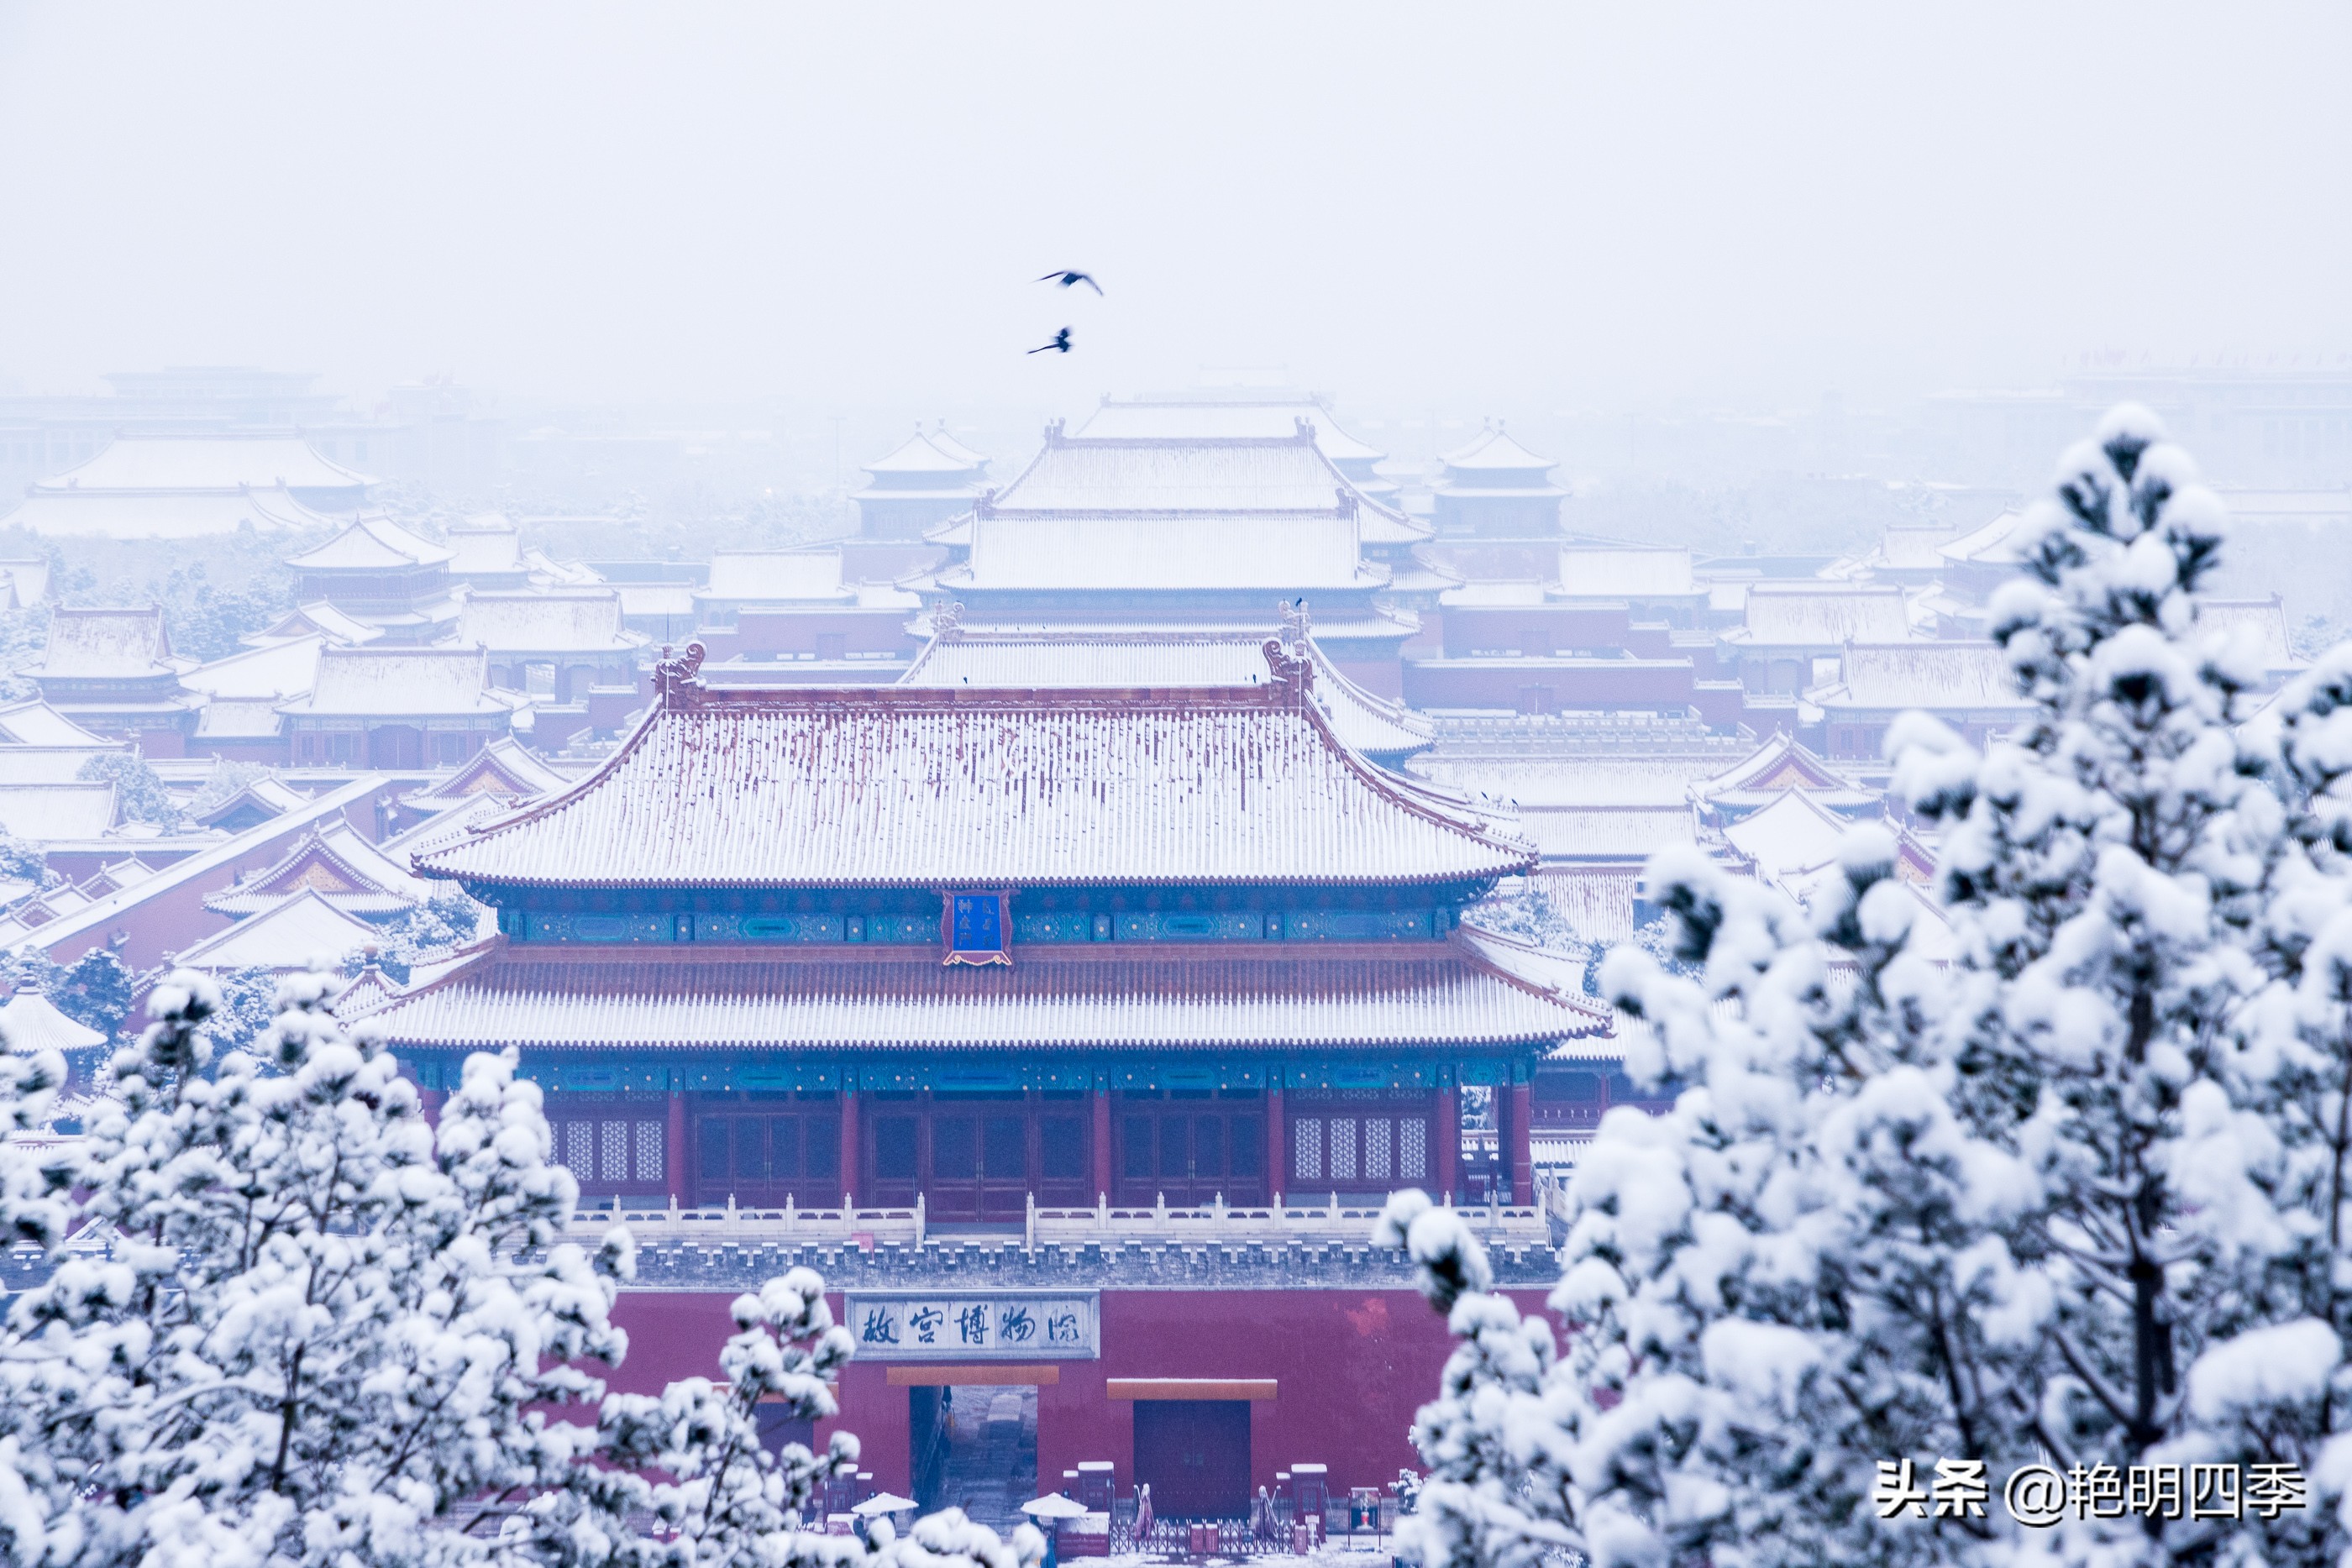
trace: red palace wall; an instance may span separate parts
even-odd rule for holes
[[[1331,1489],[1383,1485],[1417,1459],[1405,1437],[1418,1408],[1434,1396],[1450,1343],[1442,1320],[1411,1291],[1104,1291],[1100,1296],[1101,1359],[1056,1363],[1059,1382],[1039,1387],[1037,1458],[1041,1490],[1059,1490],[1061,1473],[1087,1459],[1113,1461],[1122,1495],[1133,1488],[1133,1403],[1107,1397],[1107,1378],[1276,1378],[1276,1397],[1250,1405],[1251,1484],[1272,1486],[1276,1472],[1302,1462],[1328,1464]],[[652,1393],[678,1377],[718,1375],[718,1354],[731,1329],[729,1292],[626,1292],[615,1306],[614,1319],[629,1332],[632,1348],[625,1366],[610,1379],[615,1390]],[[840,1382],[841,1419],[819,1426],[820,1442],[837,1426],[856,1433],[875,1486],[905,1493],[911,1490],[908,1389],[887,1385],[888,1363],[852,1363]],[[1523,1312],[1541,1312],[1542,1291],[1510,1291]]]

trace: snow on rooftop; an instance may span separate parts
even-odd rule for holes
[[[869,474],[931,474],[974,477],[989,460],[947,434],[943,427],[927,432],[919,422],[912,435],[884,456],[863,465]]]
[[[131,679],[175,674],[161,607],[150,605],[121,608],[58,608],[51,614],[45,653],[41,664],[28,672],[36,676],[67,679]]]
[[[821,952],[700,953],[678,947],[657,957],[561,946],[491,948],[436,984],[414,990],[370,1017],[394,1045],[472,1044],[489,1039],[531,1047],[770,1047],[781,1040],[803,1047],[941,1048],[975,1051],[1023,1047],[1177,1048],[1538,1042],[1599,1031],[1599,1010],[1584,1000],[1549,994],[1507,973],[1466,934],[1454,941],[1370,954],[1359,948],[1302,953],[1299,945],[1250,945],[1250,951],[1163,950],[1143,957],[1118,944],[1034,949],[1009,971],[942,967],[932,948],[866,950],[851,960]]]
[[[316,892],[347,913],[385,915],[425,902],[436,889],[358,833],[346,821],[336,819],[302,835],[280,860],[205,900],[205,907],[237,917],[269,910],[283,897],[307,890]]]
[[[1661,805],[1530,806],[1522,800],[1520,819],[1528,834],[1535,841],[1544,861],[1608,861],[1640,865],[1663,848],[1696,842],[1698,826],[1688,804]]]
[[[709,586],[695,597],[714,601],[795,601],[843,600],[854,596],[843,584],[841,551],[834,549],[769,551],[719,551],[711,559]]]
[[[963,633],[930,641],[900,679],[901,685],[940,688],[1156,688],[1261,685],[1272,678],[1263,648],[1268,632],[1127,632],[1006,634]],[[1433,731],[1427,719],[1367,692],[1343,675],[1310,643],[1316,674],[1309,692],[1343,745],[1366,755],[1392,756],[1425,747]]]
[[[1690,799],[1693,787],[1720,771],[1724,760],[1718,752],[1659,749],[1631,754],[1567,755],[1508,759],[1425,757],[1413,763],[1412,773],[1458,789],[1474,789],[1514,800],[1523,808],[1584,806],[1681,806]]]
[[[1735,848],[1756,862],[1762,874],[1772,878],[1829,860],[1835,855],[1851,824],[1809,798],[1802,790],[1789,790],[1754,812],[1723,828],[1723,836]]]
[[[2011,538],[2025,517],[2021,510],[2010,507],[1987,523],[1950,539],[1936,548],[1940,561],[1952,564],[1966,563],[2002,566],[2014,564],[2018,558]]]
[[[360,621],[324,600],[305,603],[288,612],[263,631],[241,640],[254,644],[304,637],[317,632],[343,646],[374,640],[383,635],[383,628]]]
[[[1894,643],[1853,643],[1843,651],[1840,688],[1823,696],[1824,707],[1902,708],[2023,708],[2030,706],[2018,692],[2015,678],[2003,651],[1990,642],[1920,640]]]
[[[102,736],[85,728],[39,698],[33,698],[0,706],[0,743],[30,747],[122,748],[124,743],[115,738]]]
[[[1547,901],[1577,936],[1589,943],[1610,945],[1632,941],[1635,933],[1634,906],[1641,886],[1642,872],[1629,867],[1547,866],[1534,879]]]
[[[1897,526],[1886,528],[1870,563],[1897,570],[1934,570],[1944,565],[1943,548],[1954,540],[1954,530],[1947,526]]]
[[[275,737],[284,730],[284,718],[278,708],[282,699],[268,697],[217,698],[208,701],[199,714],[194,735],[203,739],[257,739]]]
[[[24,1056],[44,1050],[71,1051],[85,1050],[105,1044],[109,1037],[61,1012],[39,989],[20,989],[0,1007],[0,1040],[10,1052]]]
[[[1804,789],[1833,794],[1853,793],[1858,786],[1783,730],[1776,731],[1734,765],[1696,781],[1694,793],[1702,798],[1751,794],[1788,789]]]
[[[174,434],[121,434],[90,459],[35,486],[36,494],[65,490],[222,490],[286,488],[299,490],[359,490],[375,481],[320,455],[301,435],[239,433]]]
[[[1315,433],[1316,444],[1335,462],[1376,462],[1386,455],[1339,427],[1328,410],[1309,399],[1106,398],[1075,434],[1079,438],[1197,440],[1243,438],[1273,439],[1292,436],[1297,422],[1305,419]]]
[[[268,701],[295,696],[314,689],[321,651],[329,644],[326,636],[314,634],[274,642],[197,666],[180,676],[183,686],[217,700]]]
[[[107,781],[88,782],[42,782],[0,785],[0,831],[37,842],[97,839],[107,833],[116,823],[115,785]]]
[[[1441,591],[1440,605],[1450,608],[1513,607],[1532,607],[1548,603],[1549,597],[1544,583],[1535,579],[1519,580],[1487,580],[1465,582]]]
[[[1288,685],[1146,698],[1066,692],[953,692],[898,687],[688,693],[669,700],[597,774],[568,792],[425,859],[419,869],[450,876],[530,884],[825,886],[1166,883],[1435,882],[1500,875],[1528,863],[1527,849],[1400,789],[1334,742]]]
[[[613,586],[620,598],[624,617],[663,618],[686,618],[696,614],[695,598],[698,591],[692,583],[619,583]]]
[[[467,596],[459,613],[455,641],[462,644],[477,644],[497,653],[619,653],[632,651],[645,643],[645,636],[625,629],[623,598],[611,589],[567,589],[554,591],[474,591]]]
[[[328,542],[288,559],[286,564],[299,570],[386,571],[449,562],[455,552],[410,532],[383,516],[359,517]]]
[[[404,798],[404,808],[443,813],[475,797],[487,797],[505,801],[544,795],[573,782],[509,737],[499,737],[488,743],[449,775],[423,790]]]
[[[1028,516],[1040,513],[1139,513],[1160,516],[1190,512],[1240,514],[1291,513],[1340,515],[1343,492],[1357,509],[1370,505],[1310,440],[1291,435],[1275,440],[1108,441],[1052,436],[1031,465],[982,509]]]
[[[1444,455],[1442,460],[1448,469],[1477,473],[1506,472],[1526,475],[1526,484],[1540,486],[1548,483],[1545,477],[1556,465],[1555,461],[1534,454],[1506,433],[1500,423],[1487,425],[1477,436],[1461,447]]]
[[[487,653],[477,647],[442,648],[329,648],[322,651],[314,691],[282,706],[282,712],[309,716],[444,716],[509,712],[514,704],[487,690]]]
[[[318,958],[336,962],[383,939],[379,928],[338,908],[316,890],[306,888],[175,954],[171,961],[174,966],[207,970],[226,970],[257,967],[284,971],[306,968]]]
[[[518,530],[503,515],[492,513],[475,516],[448,528],[446,542],[452,553],[448,570],[457,576],[513,574],[525,570]]]
[[[1691,552],[1685,548],[1572,542],[1561,546],[1559,552],[1559,581],[1560,592],[1570,597],[1624,599],[1694,596],[1703,591],[1693,576]]]
[[[1831,647],[1850,641],[1890,642],[1906,638],[1911,631],[1909,611],[1901,589],[1895,586],[1767,581],[1751,583],[1746,599],[1745,622],[1734,640],[1759,645]]]
[[[1191,516],[982,517],[974,521],[968,567],[942,576],[942,580],[982,590],[1256,590],[1273,592],[1371,588],[1384,580],[1384,573],[1360,560],[1357,523],[1337,515],[1273,520],[1259,517],[1194,514]]]
[[[0,745],[0,784],[71,783],[79,780],[83,768],[97,758],[127,754],[127,743],[78,746]]]

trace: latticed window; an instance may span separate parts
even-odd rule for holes
[[[1330,1178],[1336,1181],[1352,1181],[1357,1176],[1356,1144],[1357,1122],[1353,1117],[1330,1119],[1328,1125],[1328,1159]]]
[[[660,1192],[668,1177],[666,1108],[560,1098],[548,1113],[555,1158],[572,1174],[583,1193],[591,1196]]]
[[[1316,1183],[1327,1183],[1332,1190],[1388,1190],[1400,1184],[1426,1182],[1432,1176],[1430,1151],[1432,1119],[1427,1102],[1407,1103],[1393,1098],[1386,1104],[1378,1093],[1332,1097],[1339,1103],[1324,1107],[1304,1104],[1289,1115],[1293,1191],[1314,1192]]]

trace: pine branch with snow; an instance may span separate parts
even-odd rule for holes
[[[1424,1563],[1518,1563],[1557,1531],[1597,1563],[2281,1563],[2346,1559],[2343,1519],[2291,1508],[2268,1520],[2084,1518],[2030,1533],[2002,1516],[1999,1481],[2016,1464],[2045,1457],[2087,1479],[2147,1464],[2299,1465],[2332,1501],[2352,1486],[2346,1204],[2352,1123],[2352,654],[2332,655],[2252,725],[2260,662],[2200,621],[2199,594],[2221,549],[2222,510],[2142,411],[2122,410],[2065,459],[2054,495],[2020,529],[2023,573],[1993,600],[1994,629],[2035,711],[2020,731],[1980,755],[1920,715],[1896,725],[1897,789],[1939,835],[1957,957],[1939,967],[1907,952],[1911,906],[1883,832],[1851,835],[1840,881],[1808,912],[1688,852],[1654,862],[1649,881],[1675,920],[1678,973],[1630,948],[1604,967],[1603,991],[1655,1027],[1627,1045],[1633,1077],[1688,1084],[1667,1117],[1612,1111],[1578,1166],[1562,1281],[1550,1299],[1571,1332],[1550,1368],[1496,1354],[1497,1334],[1528,1334],[1484,1290],[1468,1236],[1415,1243],[1416,1213],[1391,1217],[1461,1343],[1421,1437],[1442,1505],[1413,1546]],[[1982,1459],[1984,1494],[1937,1465]]]
[[[549,1166],[537,1092],[501,1057],[474,1057],[435,1135],[392,1057],[370,1039],[348,1037],[326,1009],[335,988],[323,975],[293,977],[261,1054],[230,1051],[215,1062],[204,1027],[217,1001],[208,979],[184,972],[156,990],[156,1023],[113,1063],[115,1100],[95,1116],[72,1181],[89,1193],[76,1218],[112,1240],[108,1255],[66,1251],[45,1282],[16,1299],[0,1338],[0,1434],[18,1481],[0,1518],[9,1561],[27,1563],[459,1562],[485,1556],[457,1518],[467,1500],[563,1486],[595,1448],[594,1428],[549,1420],[537,1407],[598,1392],[573,1364],[624,1350],[606,1316],[626,1249],[593,1260],[555,1239],[575,1200],[569,1176]],[[0,1151],[9,1190],[24,1182],[25,1150]]]
[[[0,1329],[0,1561],[25,1568],[1033,1568],[1044,1541],[1026,1526],[1005,1542],[951,1511],[863,1542],[804,1529],[819,1481],[856,1463],[856,1439],[837,1434],[821,1457],[796,1444],[773,1456],[759,1441],[763,1406],[817,1420],[835,1414],[833,1385],[852,1350],[814,1273],[799,1269],[739,1301],[719,1380],[686,1379],[656,1396],[608,1395],[593,1367],[621,1364],[628,1347],[609,1310],[634,1269],[634,1244],[616,1228],[593,1252],[562,1239],[578,1198],[572,1176],[553,1164],[538,1088],[517,1075],[514,1053],[473,1055],[432,1126],[393,1055],[329,1010],[341,982],[325,972],[291,977],[279,990],[280,1013],[249,1049],[215,1050],[223,998],[210,978],[184,970],[152,992],[153,1025],[111,1064],[111,1086],[80,1145],[61,1154],[33,1144],[64,1073],[57,1054],[0,1056],[0,1225],[49,1250],[49,1277],[15,1299]]]

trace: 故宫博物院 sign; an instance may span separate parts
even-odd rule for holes
[[[988,1360],[1093,1359],[1099,1355],[1098,1299],[1094,1292],[881,1292],[858,1291],[846,1293],[845,1324],[852,1334],[857,1358],[868,1360]]]

